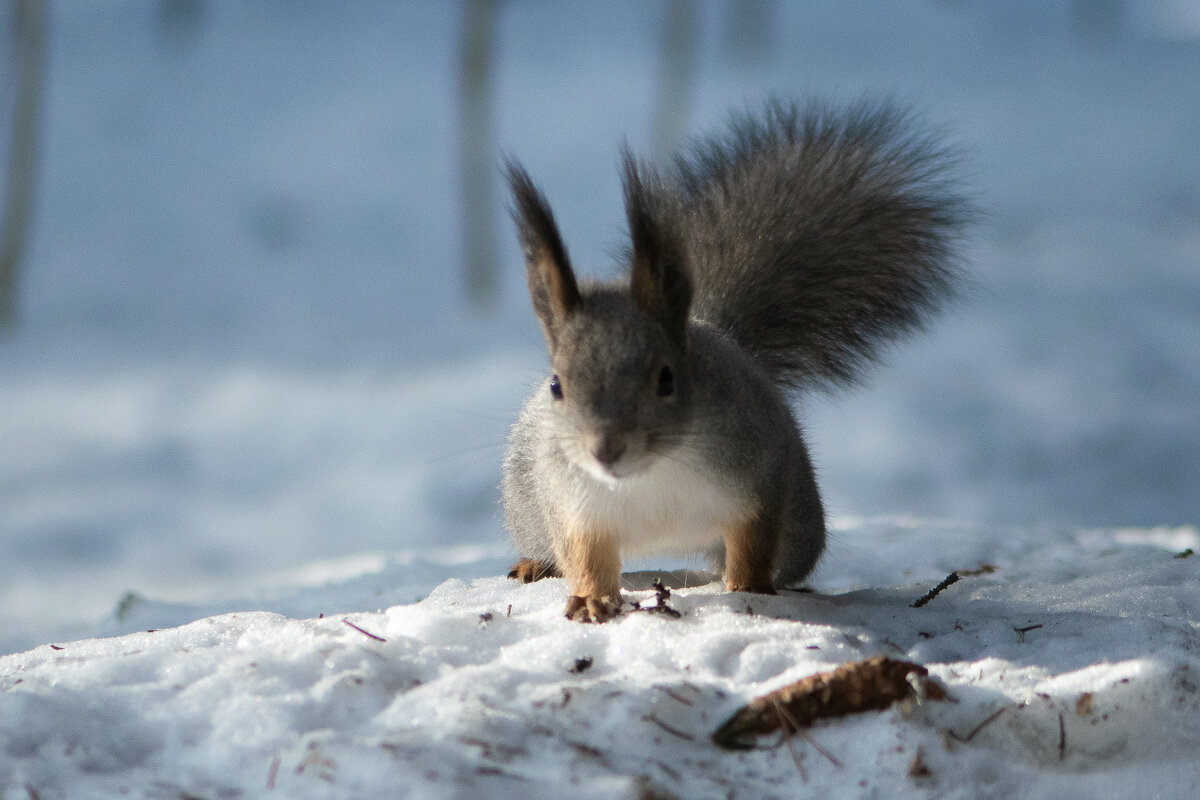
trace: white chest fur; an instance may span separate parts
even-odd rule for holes
[[[746,497],[717,483],[679,458],[658,458],[646,470],[619,480],[603,480],[576,468],[572,489],[577,519],[602,530],[609,530],[619,538],[623,551],[629,554],[651,554],[661,552],[701,552],[718,543],[727,528],[747,519],[752,510]]]

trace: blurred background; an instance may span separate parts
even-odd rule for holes
[[[609,275],[623,236],[617,164],[620,143],[659,157],[765,96],[899,97],[970,154],[971,184],[986,215],[969,239],[970,290],[928,335],[904,344],[861,391],[804,399],[800,405],[831,516],[844,520],[885,515],[960,521],[996,537],[1012,525],[1143,526],[1197,524],[1200,512],[1200,3],[1195,0],[890,0],[886,2],[465,0],[461,2],[321,2],[214,0],[3,0],[0,11],[0,653],[82,632],[129,597],[188,602],[367,571],[381,559],[442,553],[446,562],[507,558],[497,487],[505,431],[545,362],[496,170],[503,154],[519,157],[550,198],[577,269]]]

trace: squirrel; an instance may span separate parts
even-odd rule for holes
[[[520,164],[511,158],[505,166],[532,302],[548,347],[551,372],[523,407],[509,437],[501,484],[505,518],[520,559],[508,577],[526,581],[565,576],[568,588],[567,618],[602,623],[619,613],[621,556],[662,552],[705,553],[729,591],[764,593],[798,585],[811,573],[826,544],[825,517],[811,459],[788,399],[801,390],[853,386],[889,342],[922,328],[929,316],[955,294],[963,229],[974,213],[961,185],[958,152],[915,124],[911,112],[890,102],[863,101],[843,107],[769,101],[762,113],[736,112],[725,132],[696,142],[668,168],[656,169],[623,150],[624,202],[630,237],[628,281],[593,283],[577,281],[549,205]]]

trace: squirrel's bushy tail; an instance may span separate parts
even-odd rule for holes
[[[693,282],[692,317],[726,331],[782,385],[793,387],[851,384],[889,341],[921,327],[927,315],[952,294],[959,231],[972,215],[971,204],[958,188],[956,155],[934,137],[917,131],[908,113],[891,104],[860,103],[839,111],[823,104],[799,108],[775,101],[761,115],[737,115],[725,136],[700,141],[676,163],[667,184]]]

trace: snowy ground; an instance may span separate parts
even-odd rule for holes
[[[702,2],[687,128],[702,129],[762,95],[889,93],[911,99],[969,150],[985,218],[970,246],[974,286],[959,306],[851,396],[806,399],[801,409],[837,534],[810,595],[748,600],[699,587],[675,593],[682,620],[635,614],[598,629],[565,624],[561,583],[511,586],[496,489],[504,432],[544,362],[515,247],[496,198],[498,294],[485,314],[463,300],[455,88],[460,9],[455,3],[288,4],[119,2],[54,4],[38,216],[21,289],[21,326],[0,340],[0,655],[0,797],[197,796],[327,793],[366,797],[412,785],[422,794],[528,796],[528,782],[612,797],[659,789],[684,797],[737,795],[1186,796],[1196,779],[1197,559],[1173,556],[1196,546],[1200,509],[1200,159],[1200,13],[1191,1],[780,3],[758,59],[732,54],[726,8],[754,5]],[[495,151],[519,155],[550,196],[577,264],[602,271],[619,245],[618,143],[652,149],[664,6],[641,2],[561,5],[510,1],[496,17]],[[800,741],[806,786],[786,749],[717,753],[705,737],[741,701],[805,674],[879,652],[926,662],[959,702],[823,725],[813,734],[842,767]],[[907,604],[950,572],[983,563],[1000,570],[961,580],[921,610]],[[0,44],[0,128],[7,134],[9,63]],[[1004,707],[968,744],[944,745],[943,729],[965,733]],[[905,777],[918,745],[933,776]],[[582,675],[566,671],[584,655],[594,662]]]
[[[630,612],[600,627],[571,623],[561,616],[566,587],[558,579],[527,586],[500,577],[445,581],[422,601],[372,613],[313,615],[317,607],[335,613],[344,599],[337,586],[305,590],[306,619],[255,610],[209,617],[183,627],[51,645],[0,659],[0,785],[4,797],[490,797],[799,797],[928,797],[999,798],[1192,797],[1200,775],[1200,558],[1177,556],[1200,548],[1197,530],[1061,532],[964,529],[958,526],[875,522],[842,526],[815,593],[766,597],[724,593],[715,583],[675,591],[667,603],[683,616]],[[722,751],[708,737],[747,700],[814,672],[879,654],[925,663],[951,698],[822,723],[791,742],[800,765],[774,735],[747,753]],[[977,570],[989,564],[996,571],[964,577],[918,609],[910,605],[952,569]],[[128,610],[127,627],[159,620],[164,610],[133,605]],[[648,602],[654,593],[635,590],[626,596]]]

